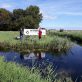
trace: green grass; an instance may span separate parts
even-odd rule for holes
[[[37,73],[39,72],[35,72],[33,74],[30,69],[17,65],[16,64],[11,62],[7,63],[8,62],[3,62],[3,60],[4,59],[0,58],[0,82],[48,82],[45,80],[41,79],[40,74]]]
[[[82,43],[82,31],[81,30],[79,31],[75,31],[71,30],[73,31],[65,31],[61,32],[57,31],[51,31],[50,34],[53,35],[57,35],[62,37],[66,37],[72,40],[72,41],[76,41],[78,43]]]
[[[49,77],[45,78],[42,78],[39,71],[40,70],[34,69],[34,72],[33,70],[32,72],[33,68],[31,69],[21,66],[12,62],[4,62],[4,58],[2,57],[0,57],[0,82],[52,82],[51,78],[53,77],[50,78],[51,74],[48,74]],[[62,79],[58,78],[60,79],[58,79],[54,77],[54,82],[63,82]],[[66,78],[66,82],[72,82],[70,78]]]
[[[24,36],[24,38],[22,42],[22,44],[20,40],[16,40],[15,37],[18,36],[19,36],[19,32],[5,31],[7,32],[2,31],[1,33],[0,31],[0,49],[8,48],[17,50],[26,52],[27,51],[33,51],[37,50],[50,51],[59,52],[69,49],[71,45],[71,42],[67,39],[61,38],[57,36],[54,35],[50,36],[51,35],[42,36],[42,37],[39,41],[38,36]]]
[[[9,42],[14,44],[18,42],[19,41],[15,40],[15,37],[19,36],[19,32],[15,31],[0,31],[0,42],[5,42],[3,41]]]

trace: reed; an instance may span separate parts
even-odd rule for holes
[[[19,51],[26,52],[27,51],[28,52],[40,50],[38,51],[49,51],[58,52],[62,52],[67,50],[72,46],[71,42],[67,39],[61,38],[57,36],[53,36],[55,35],[51,36],[47,35],[49,36],[43,36],[42,39],[39,40],[37,36],[33,37],[32,35],[31,38],[32,38],[31,40],[28,36],[28,40],[25,40],[25,38],[22,42],[20,41],[16,42],[18,43],[12,43],[11,41],[11,43],[8,41],[0,42],[1,46],[0,44],[0,50],[11,49]]]
[[[0,57],[0,82],[52,82],[52,78],[51,73],[53,75],[50,69],[48,67],[49,71],[48,74],[46,78],[44,76],[44,79],[41,75],[40,71],[37,69],[31,68],[31,69],[27,67],[22,67],[24,66],[11,62],[4,62],[4,58],[2,57]],[[63,80],[59,78],[58,80],[55,76],[57,75],[54,75],[53,78],[54,78],[53,82],[62,82]],[[72,81],[69,77],[67,80],[67,77],[65,82],[72,82]]]
[[[42,51],[49,51],[60,52],[68,50],[71,46],[71,42],[67,39],[61,38],[57,36],[56,37],[53,33],[52,35],[50,34],[45,35],[47,36],[42,36],[42,37],[39,41],[38,36],[24,36],[23,40],[22,41],[18,40],[17,40],[14,38],[20,34],[17,32],[9,31],[3,32],[5,31],[1,31],[0,34],[0,50],[12,49],[15,50],[25,52],[29,52],[37,50]]]
[[[82,45],[82,31],[65,31],[61,32],[57,31],[49,31],[50,36],[51,35],[54,35],[62,37],[67,38],[73,41],[74,42],[81,43]]]

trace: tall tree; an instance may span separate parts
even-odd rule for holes
[[[25,11],[22,9],[14,9],[13,12],[14,17],[17,19],[23,17],[25,15]]]
[[[9,25],[11,22],[11,13],[5,9],[1,8],[0,9],[0,29],[3,30],[9,30]]]
[[[39,7],[35,6],[30,6],[24,10],[22,9],[14,9],[12,13],[5,9],[0,8],[0,30],[18,30],[23,27],[26,28],[30,28],[34,29],[39,27],[39,23],[41,22],[42,18],[42,13],[41,15]]]
[[[30,7],[26,8],[26,12],[28,16],[32,16],[34,23],[36,24],[35,27],[31,27],[34,28],[38,28],[39,26],[40,21],[41,23],[42,17],[42,13],[41,15],[39,7],[35,6],[28,6]]]

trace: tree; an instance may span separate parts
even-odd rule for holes
[[[22,9],[15,9],[13,10],[13,14],[16,20],[17,19],[22,17],[25,16],[25,11]]]
[[[13,14],[15,18],[15,26],[14,30],[17,30],[21,28],[25,28],[34,29],[39,27],[39,23],[40,23],[42,19],[42,15],[39,10],[39,7],[35,6],[31,6],[27,8],[26,9],[26,10],[19,9],[15,9],[13,12]]]
[[[25,28],[34,29],[39,27],[39,23],[41,22],[42,18],[42,13],[41,15],[39,7],[35,6],[30,6],[24,10],[22,9],[14,9],[12,13],[5,9],[2,9],[1,7],[0,12],[0,30],[16,30],[14,31],[18,30],[23,27]]]
[[[11,13],[5,9],[1,8],[0,9],[0,30],[9,30],[9,25],[11,22]]]
[[[28,16],[32,16],[33,22],[34,20],[35,25],[34,26],[36,27],[30,27],[33,28],[38,28],[39,26],[39,24],[42,20],[42,13],[41,15],[39,7],[35,6],[31,6],[27,8],[26,9],[26,13]]]

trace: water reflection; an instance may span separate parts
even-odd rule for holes
[[[59,77],[61,75],[63,75],[63,77],[65,76],[69,76],[69,74],[74,82],[76,81],[74,80],[78,80],[75,82],[80,82],[82,73],[82,47],[78,45],[75,46],[70,49],[70,50],[65,53],[58,55],[55,53],[52,55],[52,53],[46,52],[34,52],[27,54],[23,54],[25,55],[11,51],[9,52],[0,52],[0,55],[5,57],[6,62],[7,61],[11,61],[21,64],[25,66],[33,67],[33,66],[41,68],[42,73],[46,73],[44,72],[47,71],[47,66],[52,65],[53,69],[55,69],[56,72],[59,73]]]
[[[24,56],[22,55],[20,55],[20,59],[24,59]]]
[[[45,58],[45,53],[41,52],[35,52],[37,53],[32,53],[26,54],[24,55],[20,54],[20,59],[28,60],[29,59],[36,59],[34,60],[38,59],[39,60]]]

